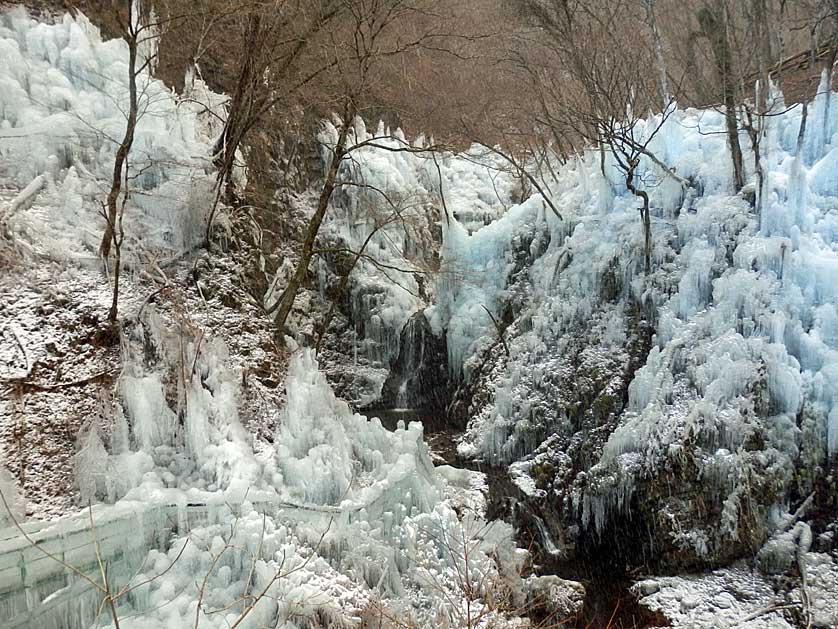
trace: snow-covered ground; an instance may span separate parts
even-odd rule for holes
[[[797,625],[787,613],[793,609],[796,617],[805,618],[815,627],[833,627],[838,617],[838,599],[835,595],[838,584],[838,564],[833,556],[821,553],[808,553],[803,556],[806,567],[806,605],[800,603],[803,599],[800,587],[791,587],[787,592],[780,591],[772,581],[761,573],[741,565],[715,571],[706,575],[653,578],[640,581],[633,588],[644,606],[662,613],[672,621],[672,626],[684,629],[744,627],[750,629],[791,629]]]

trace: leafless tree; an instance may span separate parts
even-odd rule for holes
[[[709,41],[715,62],[716,69],[721,87],[724,109],[727,139],[733,166],[734,189],[738,192],[745,185],[745,178],[741,146],[739,140],[737,84],[732,47],[729,36],[729,18],[726,5],[720,0],[714,0],[699,9],[697,16],[700,27],[700,34]]]
[[[528,73],[541,102],[541,123],[557,137],[565,138],[572,145],[594,145],[600,148],[600,165],[606,178],[606,154],[611,153],[628,190],[642,201],[640,212],[644,235],[644,268],[647,274],[651,271],[652,240],[650,199],[639,170],[641,160],[646,159],[657,167],[663,177],[671,177],[684,187],[688,183],[652,153],[651,143],[673,110],[673,95],[660,107],[662,94],[669,91],[665,76],[656,81],[646,76],[646,68],[654,67],[662,46],[656,27],[649,28],[649,4],[643,9],[628,1],[613,3],[570,3],[563,0],[527,0],[523,4],[525,17],[541,29],[525,40],[539,51],[536,60],[545,66]],[[657,117],[647,113],[658,111]],[[557,73],[552,67],[562,68]]]
[[[381,142],[381,138],[356,138],[352,132],[356,117],[375,105],[374,100],[370,103],[371,88],[380,78],[381,62],[428,46],[439,45],[444,36],[434,27],[420,32],[406,40],[390,35],[395,26],[423,11],[422,0],[364,0],[356,2],[341,0],[346,13],[339,26],[332,31],[329,63],[339,80],[326,90],[331,93],[331,101],[341,103],[341,115],[337,122],[337,138],[333,144],[325,147],[331,153],[315,211],[308,223],[302,245],[301,253],[294,272],[279,299],[269,312],[275,312],[276,335],[278,344],[284,344],[285,326],[298,293],[308,272],[308,268],[315,251],[315,243],[335,189],[343,185],[339,178],[342,164],[355,152],[367,148],[400,152],[423,153],[440,150],[441,146],[415,147],[393,135],[389,139],[395,141],[396,146]]]

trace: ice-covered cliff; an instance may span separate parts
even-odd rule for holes
[[[712,563],[741,554],[763,542],[780,516],[828,478],[838,452],[837,327],[838,258],[835,133],[838,129],[838,109],[827,110],[826,79],[812,104],[801,151],[796,150],[802,107],[782,108],[766,119],[762,149],[764,188],[732,195],[722,115],[714,111],[678,110],[666,120],[648,148],[688,183],[683,186],[644,156],[639,177],[652,197],[653,273],[643,272],[643,236],[636,198],[627,191],[615,163],[607,159],[603,176],[598,153],[586,154],[561,167],[551,197],[565,219],[560,222],[535,196],[483,229],[469,235],[455,223],[444,232],[443,260],[464,270],[455,279],[442,277],[436,309],[437,326],[446,330],[451,370],[463,379],[470,423],[460,453],[508,466],[522,491],[558,522],[553,532],[565,545],[564,551],[615,542],[636,561],[653,560],[675,565]],[[506,352],[484,307],[503,322]],[[660,118],[644,122],[645,134],[657,128]],[[754,208],[755,191],[761,198],[761,213]],[[822,497],[834,502],[834,485]]]
[[[112,173],[114,154],[125,132],[128,97],[127,43],[118,39],[103,41],[98,30],[82,15],[50,23],[35,21],[20,7],[0,14],[0,177],[5,205],[0,221],[21,243],[33,242],[56,258],[88,259],[95,250],[105,223],[100,205]],[[128,253],[140,256],[137,245],[147,253],[179,254],[199,243],[212,199],[211,150],[223,123],[225,97],[212,93],[193,72],[188,78],[186,92],[178,96],[144,69],[137,78],[139,116],[133,148],[128,161],[127,179],[132,189],[125,214]]]

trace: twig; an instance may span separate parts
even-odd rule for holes
[[[140,307],[137,313],[136,317],[136,321],[139,322],[143,311],[146,305],[169,286],[165,285],[152,292],[145,298]]]
[[[764,615],[778,611],[796,608],[802,604],[799,602],[791,602],[789,603],[775,604],[756,610],[750,614],[739,620],[736,624],[743,624]]]
[[[0,491],[0,498],[6,511],[14,526],[21,534],[28,543],[46,556],[55,561],[60,565],[84,580],[99,591],[104,592],[103,587],[77,568],[67,563],[57,556],[45,549],[26,532],[12,512],[2,491]]]
[[[441,171],[435,151],[431,151],[432,158],[436,168],[438,176],[438,184],[440,196],[446,220],[446,224],[450,226],[450,216],[447,205],[443,189],[443,181]]]
[[[504,336],[505,330],[500,324],[495,317],[489,310],[485,305],[480,305],[486,312],[490,318],[495,327],[498,334],[499,339],[502,344],[505,351],[506,356],[509,357],[510,355],[509,349]]]
[[[120,625],[118,615],[116,608],[116,598],[112,595],[108,578],[106,565],[102,559],[93,516],[92,504],[88,502],[88,509],[90,524],[90,530],[96,558],[102,580],[102,590],[104,594],[102,605],[107,604],[110,610],[115,629],[119,629]]]
[[[25,372],[27,373],[22,377],[24,378],[28,377],[31,373],[32,367],[30,360],[29,355],[14,326],[10,324],[5,327],[10,330],[23,354],[26,365]]]
[[[158,579],[170,571],[180,558],[184,552],[189,541],[189,538],[187,538],[180,550],[168,567],[156,575],[129,587],[127,584],[117,595],[118,598]]]
[[[196,368],[197,361],[201,351],[201,347],[204,336],[204,330],[202,329],[199,336],[195,349],[195,354],[193,360],[192,366],[190,372],[190,383],[194,377]]]
[[[79,380],[51,385],[45,385],[29,382],[26,377],[20,378],[12,378],[0,380],[2,382],[10,386],[17,386],[23,389],[48,392],[69,388],[80,387],[101,380],[113,378],[109,372],[105,371]]]

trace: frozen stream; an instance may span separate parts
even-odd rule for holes
[[[578,629],[607,626],[616,629],[640,629],[669,626],[664,616],[640,607],[636,596],[628,590],[632,584],[629,577],[613,567],[578,561],[571,563],[558,561],[542,553],[538,560],[540,564],[536,572],[540,575],[556,575],[569,580],[582,582],[586,589],[585,607],[574,622],[563,625],[570,629]],[[404,426],[416,420],[423,424],[426,439],[434,462],[479,472],[485,475],[487,488],[487,519],[504,518],[514,522],[514,513],[518,504],[515,496],[517,489],[509,479],[505,468],[457,458],[457,441],[463,430],[436,414],[419,409],[370,409],[369,415],[380,418],[385,428],[395,430],[401,421]],[[518,533],[518,546],[528,547],[529,538],[543,544],[544,540],[539,538],[539,532],[526,528]]]

